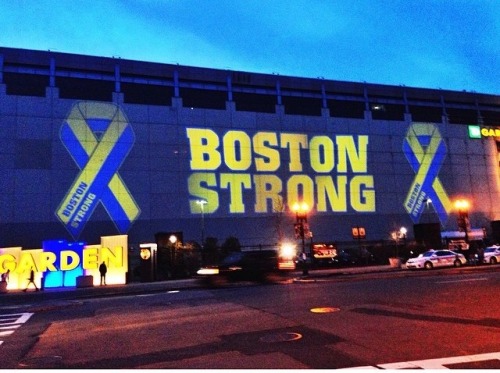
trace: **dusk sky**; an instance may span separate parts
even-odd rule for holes
[[[0,46],[71,53],[145,61],[301,77],[431,88],[473,91],[500,95],[500,0],[241,0],[14,0],[0,0]]]

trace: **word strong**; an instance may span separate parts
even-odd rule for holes
[[[186,128],[190,151],[190,168],[193,172],[188,179],[189,194],[193,198],[190,202],[191,213],[201,213],[195,201],[200,198],[207,201],[204,212],[213,213],[221,208],[230,213],[245,213],[249,209],[257,214],[278,211],[284,199],[291,205],[294,201],[302,200],[315,207],[318,212],[344,212],[348,211],[369,212],[375,211],[375,193],[373,176],[367,171],[368,136],[338,135],[332,138],[325,135],[309,136],[305,134],[270,132],[257,132],[252,136],[243,131],[228,131],[222,137],[210,129]],[[222,206],[223,201],[227,201],[228,206]]]

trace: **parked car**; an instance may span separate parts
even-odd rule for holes
[[[486,263],[493,264],[500,263],[500,246],[496,245],[494,245],[484,249],[484,257],[483,262]]]
[[[417,257],[408,259],[405,266],[409,269],[417,269],[422,268],[427,269],[431,269],[435,267],[459,267],[466,264],[467,260],[463,254],[457,253],[450,250],[430,250],[421,254]]]

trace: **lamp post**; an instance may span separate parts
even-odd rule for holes
[[[292,207],[292,210],[295,212],[296,218],[295,230],[297,238],[301,237],[302,243],[302,258],[304,262],[303,265],[303,275],[308,275],[307,255],[305,248],[305,236],[309,234],[309,227],[307,221],[307,214],[309,210],[309,206],[304,202],[300,203],[296,202]]]
[[[470,205],[469,201],[462,199],[455,201],[455,207],[458,211],[458,216],[457,220],[459,231],[465,231],[465,241],[467,245],[469,242],[469,238],[468,233],[470,229],[469,211]]]
[[[399,231],[399,235],[403,240],[403,248],[405,252],[406,250],[406,244],[407,232],[407,228],[405,227],[401,227]]]
[[[432,200],[429,198],[428,197],[425,201],[426,205],[426,209],[427,221],[429,223],[433,222],[432,221],[430,209],[431,204],[432,206]]]
[[[170,262],[172,271],[175,266],[175,259],[177,244],[178,240],[176,235],[172,234],[169,238],[169,242],[171,243],[170,254]]]
[[[204,224],[204,205],[208,203],[207,202],[206,200],[197,200],[196,203],[200,206],[201,212],[201,245],[203,249],[204,243],[204,238],[205,232],[204,234],[205,229]]]

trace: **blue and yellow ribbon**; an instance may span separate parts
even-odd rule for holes
[[[57,210],[56,214],[76,240],[97,206],[101,201],[120,233],[126,233],[131,225],[140,214],[140,210],[120,176],[118,171],[133,145],[135,138],[134,133],[124,114],[118,106],[109,103],[89,102],[81,102],[74,105],[67,119],[63,124],[60,131],[60,139],[81,171]]]
[[[414,223],[418,223],[421,215],[425,207],[425,202],[429,197],[442,225],[444,225],[452,208],[452,204],[439,179],[438,174],[447,152],[446,145],[440,134],[436,125],[428,123],[413,123],[409,128],[405,139],[403,143],[403,151],[411,166],[416,175],[414,179],[404,204],[405,208],[410,215]]]

